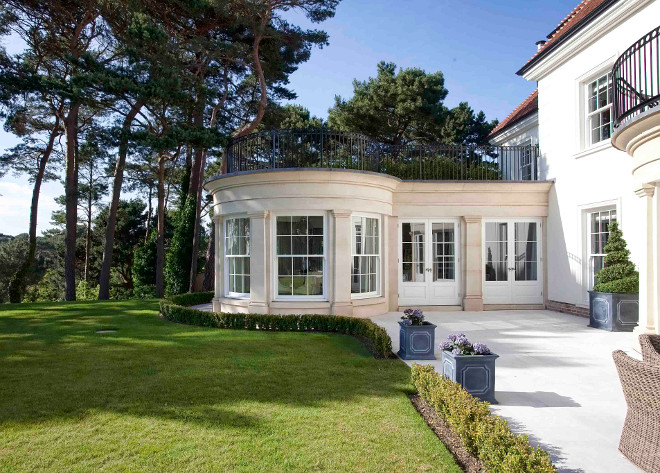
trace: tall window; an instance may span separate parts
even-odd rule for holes
[[[226,292],[228,296],[240,296],[249,294],[250,290],[250,220],[247,218],[232,218],[225,221],[225,265],[227,277],[227,287]]]
[[[520,156],[520,160],[519,165],[520,169],[519,178],[522,180],[532,180],[532,174],[533,170],[532,165],[532,150],[531,146],[532,144],[531,140],[527,140],[523,145],[526,147],[522,149]]]
[[[324,292],[323,284],[324,274],[324,218],[320,216],[277,216],[276,221],[277,294],[281,296],[322,296]]]
[[[591,290],[596,282],[596,275],[604,266],[604,257],[605,255],[604,248],[607,243],[609,235],[608,227],[611,222],[616,220],[616,210],[612,208],[593,212],[589,214],[589,255],[588,259],[589,263],[589,286]]]
[[[360,217],[356,216],[352,218],[352,253],[353,257],[352,264],[351,292],[355,294],[372,295],[378,294],[380,271],[380,253],[379,220],[376,218]]]
[[[612,94],[611,73],[606,73],[595,80],[587,84],[586,92],[587,102],[587,117],[586,128],[590,145],[609,139],[611,135],[611,112]]]

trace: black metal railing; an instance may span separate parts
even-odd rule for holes
[[[621,55],[615,63],[612,70],[613,92],[613,124],[616,129],[621,123],[659,104],[660,98],[660,25],[638,40]]]
[[[273,169],[310,168],[325,168],[369,171],[391,175],[406,180],[537,180],[538,146],[498,146],[434,145],[394,145],[382,143],[357,133],[322,130],[280,130],[251,134],[232,141],[227,148],[227,172]]]

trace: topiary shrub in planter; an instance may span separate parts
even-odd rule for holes
[[[492,404],[497,403],[494,396],[495,392],[495,361],[499,356],[491,352],[486,345],[479,343],[472,344],[463,333],[449,335],[447,340],[441,344],[442,354],[442,371],[444,376],[460,385],[472,395]]]
[[[401,359],[408,360],[414,360],[435,359],[434,351],[435,335],[435,325],[425,321],[422,310],[416,309],[405,309],[404,314],[399,323],[400,327],[400,348],[397,354]]]
[[[611,222],[608,228],[609,232],[608,242],[604,248],[605,253],[605,267],[596,274],[597,283],[593,291],[589,291],[590,311],[590,327],[613,331],[632,331],[637,324],[639,315],[639,275],[629,257],[630,253],[617,222]]]

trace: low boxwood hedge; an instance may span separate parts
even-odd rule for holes
[[[450,429],[460,437],[466,449],[482,461],[485,468],[491,473],[556,473],[555,469],[546,451],[530,446],[527,436],[514,434],[504,419],[491,414],[487,404],[472,396],[459,385],[440,375],[431,366],[414,364],[412,368],[412,382],[422,398],[441,416]]]
[[[365,338],[371,343],[372,347],[381,357],[392,357],[391,340],[385,329],[379,326],[370,320],[343,316],[329,315],[276,315],[254,314],[219,313],[196,310],[186,306],[194,305],[209,302],[213,297],[213,293],[190,293],[171,297],[160,301],[160,312],[167,319],[175,322],[194,325],[227,329],[282,331],[317,332],[340,333]]]

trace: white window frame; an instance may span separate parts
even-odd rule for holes
[[[351,299],[363,299],[377,297],[381,296],[382,266],[383,238],[382,220],[380,214],[360,213],[353,213],[350,218],[351,248],[351,269],[350,273],[351,283]],[[376,256],[377,260],[376,269],[377,267],[376,282],[376,290],[374,291],[363,293],[352,293],[353,265],[353,258],[356,256]],[[355,254],[355,235],[353,222],[353,218],[374,219],[377,221],[378,229],[378,254]]]
[[[274,301],[328,301],[328,281],[329,277],[328,258],[328,237],[329,225],[328,213],[324,211],[306,211],[284,211],[272,213],[271,231],[272,239],[271,251],[272,257],[271,261],[272,275],[272,291]],[[323,218],[323,255],[311,255],[314,257],[322,257],[323,265],[323,295],[278,295],[278,283],[279,271],[277,247],[277,217],[287,217],[288,216],[319,216]]]
[[[592,253],[591,239],[593,234],[591,225],[592,221],[592,216],[596,214],[606,213],[606,212],[610,214],[610,223],[612,222],[611,213],[615,212],[615,217],[614,221],[619,221],[619,216],[617,208],[614,204],[613,205],[607,206],[589,210],[586,215],[586,237],[585,246],[586,244],[587,284],[588,290],[592,290],[594,286],[595,273],[593,270],[593,263],[592,259],[595,257],[604,257],[606,253]],[[605,233],[600,231],[598,233],[600,234]]]
[[[528,148],[524,149],[521,154],[519,158],[518,167],[518,173],[519,179],[524,180],[523,173],[523,168],[529,167],[530,176],[529,180],[533,180],[536,176],[534,174],[535,168],[534,170],[532,151],[531,149],[532,145],[532,137],[524,139],[520,142],[519,146],[527,146]],[[529,162],[527,164],[523,165],[524,159],[529,159]]]
[[[224,261],[223,260],[224,270],[224,291],[225,297],[237,299],[249,299],[251,293],[238,293],[230,291],[229,280],[229,258],[248,258],[248,263],[250,270],[248,276],[250,279],[250,288],[252,283],[251,278],[251,259],[250,252],[244,255],[227,255],[227,248],[228,239],[227,230],[227,223],[232,220],[243,219],[248,219],[250,229],[248,237],[251,245],[251,235],[252,231],[251,224],[251,219],[246,215],[234,215],[223,219],[222,224],[223,225],[222,229]]]
[[[611,138],[612,132],[612,79],[610,70],[603,70],[582,83],[584,102],[584,106],[583,123],[585,148],[589,148],[599,146],[609,142]],[[594,111],[589,112],[589,102],[590,98],[589,91],[589,87],[595,82],[598,86],[598,81],[604,77],[605,75],[608,79],[607,93],[609,101],[605,106],[596,108]],[[605,138],[595,142],[593,141],[592,134],[591,118],[597,115],[600,115],[609,109],[610,114],[610,134],[609,138]],[[601,123],[600,128],[603,128]]]

